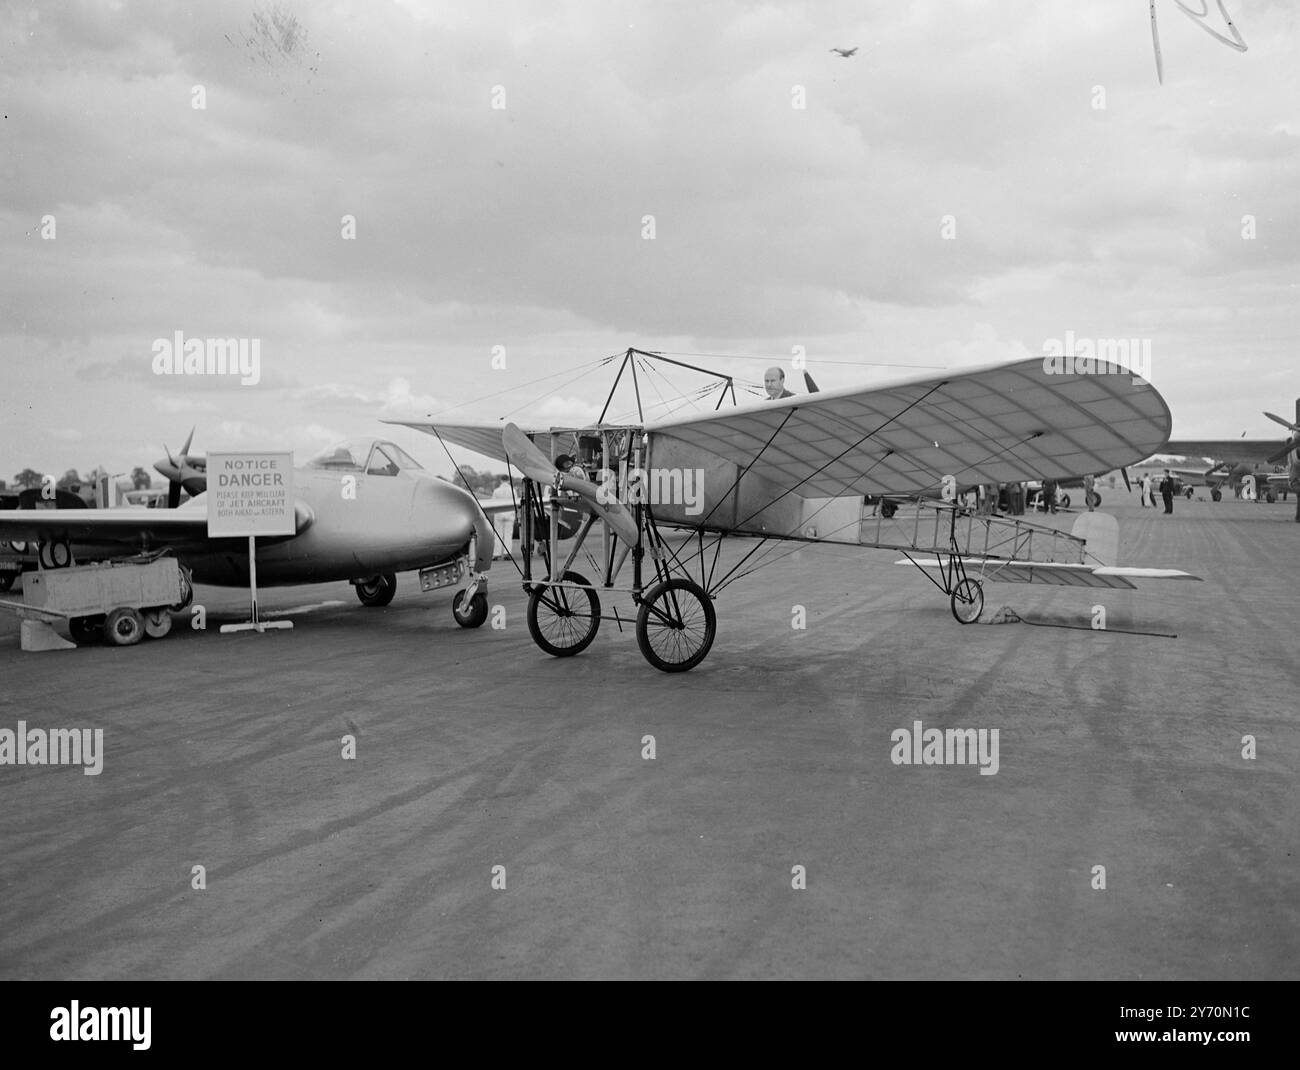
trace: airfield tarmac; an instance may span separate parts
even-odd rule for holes
[[[345,583],[263,591],[264,613],[298,608],[292,633],[218,635],[217,624],[246,619],[247,592],[198,588],[209,626],[128,648],[21,654],[15,620],[0,614],[0,727],[103,727],[105,756],[100,776],[65,767],[0,766],[0,977],[53,979],[246,978],[997,978],[1263,979],[1300,977],[1300,824],[1295,504],[1176,502],[1174,517],[1120,504],[1121,564],[1187,568],[1206,582],[1150,584],[1131,592],[988,584],[985,616],[1006,604],[1029,619],[1083,628],[956,624],[942,595],[891,552],[808,546],[722,592],[714,650],[694,672],[665,676],[641,659],[632,630],[604,620],[595,643],[579,657],[553,660],[532,645],[513,568],[493,569],[490,603],[505,606],[506,628],[463,631],[451,620],[449,591],[423,595],[410,574],[387,609],[364,609]],[[893,765],[891,731],[927,726],[999,729],[999,768]],[[1093,604],[1105,605],[1109,632],[1089,631]],[[1178,633],[1176,639],[1120,634],[1117,628]],[[793,605],[807,607],[807,629],[791,628]],[[340,758],[345,734],[357,737],[357,759]],[[206,890],[191,888],[193,866],[206,867]],[[1256,737],[1257,758],[1242,759],[1243,735]],[[806,889],[792,888],[793,866],[806,867]],[[505,866],[506,888],[493,890],[493,866]],[[642,758],[644,736],[655,737],[656,758]]]

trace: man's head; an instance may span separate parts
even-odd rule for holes
[[[1165,469],[1163,474],[1167,477],[1171,475],[1171,473],[1169,469]]]
[[[783,370],[779,367],[770,367],[765,374],[765,387],[768,397],[774,399],[779,398],[785,389],[785,378]]]

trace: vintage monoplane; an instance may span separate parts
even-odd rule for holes
[[[689,671],[706,657],[716,634],[715,596],[728,584],[754,570],[774,544],[792,541],[844,543],[935,556],[914,562],[925,571],[935,564],[958,621],[974,621],[983,607],[982,584],[964,566],[976,558],[986,578],[1096,586],[1131,586],[1134,579],[1192,578],[1172,570],[1115,570],[1113,538],[1098,527],[1092,537],[1107,546],[1090,555],[1087,534],[1051,534],[1052,553],[1031,556],[1049,540],[1022,521],[975,515],[953,503],[962,488],[1114,470],[1152,455],[1170,436],[1170,410],[1154,387],[1118,366],[1097,362],[1094,374],[1057,374],[1036,359],[874,387],[827,391],[692,417],[626,424],[603,422],[610,400],[593,426],[522,430],[513,424],[394,421],[515,467],[526,476],[519,505],[523,546],[539,545],[545,575],[533,576],[531,554],[522,554],[530,633],[539,647],[553,656],[576,655],[592,642],[603,619],[629,620],[602,614],[600,591],[629,592],[636,607],[637,642],[647,662],[666,672]],[[909,498],[929,519],[908,526],[906,515],[870,516],[866,499]],[[570,547],[562,549],[556,519],[559,508],[579,507],[586,518]],[[737,562],[719,570],[720,545],[730,535],[758,539]],[[594,531],[599,533],[599,551],[586,550],[598,573],[594,583],[572,568]],[[618,373],[630,368],[634,385],[639,363],[664,356],[629,348]],[[660,529],[687,529],[689,538],[670,541]]]

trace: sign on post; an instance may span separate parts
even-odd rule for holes
[[[248,623],[221,626],[222,633],[250,630],[261,632],[268,628],[292,628],[292,621],[261,622],[258,615],[255,550],[257,536],[293,535],[296,531],[292,452],[231,452],[209,454],[207,461],[207,530],[210,538],[248,537],[251,619]]]

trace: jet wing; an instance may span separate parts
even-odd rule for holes
[[[121,544],[124,548],[152,548],[161,546],[190,545],[208,542],[206,501],[199,501],[175,510],[132,507],[100,509],[43,509],[7,510],[0,513],[0,538],[8,541],[85,542]],[[295,502],[296,533],[300,533],[313,522],[314,515],[303,502]],[[259,543],[266,544],[282,541],[296,536],[259,536]]]
[[[1096,364],[1106,374],[1053,374],[1036,358],[974,370],[907,380],[875,388],[827,391],[699,417],[670,420],[646,426],[653,439],[675,439],[703,458],[714,454],[805,499],[864,494],[907,494],[936,490],[949,474],[961,485],[1065,478],[1130,466],[1156,452],[1166,443],[1172,427],[1169,408],[1154,387],[1116,365]]]

